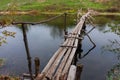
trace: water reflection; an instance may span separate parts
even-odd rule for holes
[[[86,36],[88,37],[90,41],[93,45],[93,47],[91,47],[85,54],[81,53],[83,52],[82,45],[82,40],[79,40],[78,48],[77,49],[74,59],[74,63],[76,66],[78,59],[81,59],[87,56],[96,46],[96,45],[93,41],[89,35],[89,34],[93,29],[93,28],[87,32],[85,32],[84,28],[82,31],[82,35],[80,37],[84,39],[83,37]]]
[[[116,40],[108,40],[109,42],[109,44],[102,47],[103,51],[107,51],[117,54],[118,59],[120,59],[120,41],[119,41],[115,39]]]
[[[109,44],[105,45],[102,47],[104,53],[104,51],[109,51],[113,53],[116,53],[118,56],[118,60],[120,56],[119,51],[120,53],[120,43],[119,39],[113,38],[112,39],[108,39]],[[113,33],[119,36],[118,38],[120,38],[120,23],[118,22],[114,22],[113,20],[113,22],[108,24],[109,29],[108,27],[106,30],[105,28],[104,33]]]
[[[93,44],[93,48],[92,46],[88,51],[89,52],[87,52],[80,58],[83,58],[89,54],[96,46],[96,45],[91,38],[88,33],[90,33],[94,28],[93,26],[93,28],[86,33],[85,31],[85,35],[89,38],[90,42]]]
[[[28,63],[28,67],[31,79],[32,80],[33,80],[32,71],[32,63],[30,53],[28,45],[27,34],[26,36],[26,31],[25,26],[26,28],[25,24],[22,24],[23,37],[25,47],[27,56]]]
[[[106,34],[109,33],[107,34],[113,33],[117,35],[112,36],[109,40],[108,38],[108,43],[106,45],[102,46],[101,50],[102,48],[102,53],[106,53],[109,52],[116,55],[118,60],[120,60],[120,40],[119,42],[120,34],[120,22],[118,21],[114,21],[114,18],[113,21],[111,23],[107,23],[107,25],[105,26],[109,27],[105,29],[102,31]],[[119,79],[120,75],[119,76],[120,70],[120,64],[116,64],[112,67],[113,68],[109,70],[106,76],[107,79],[105,80],[112,80],[117,79],[115,80]]]
[[[114,16],[96,16],[95,19],[94,23],[98,26],[100,27],[95,27],[100,31],[104,31],[107,27],[114,28],[115,29],[117,25],[118,27],[120,22],[119,19],[120,21],[120,17]],[[114,24],[114,27],[113,26]]]

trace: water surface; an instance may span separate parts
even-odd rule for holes
[[[78,59],[77,65],[78,64],[83,64],[83,69],[81,77],[81,80],[105,80],[108,72],[113,66],[119,63],[118,54],[115,53],[117,52],[111,51],[105,47],[111,45],[110,39],[112,41],[114,41],[116,39],[119,43],[120,39],[119,34],[117,34],[113,29],[111,26],[111,25],[116,24],[113,26],[119,26],[119,22],[116,21],[119,20],[120,20],[120,18],[112,16],[99,16],[101,17],[96,17],[95,24],[96,24],[95,28],[89,35],[96,45],[96,46],[88,55],[81,59]],[[39,56],[41,64],[40,69],[42,70],[52,56],[59,47],[59,46],[64,40],[64,36],[63,38],[64,31],[62,31],[66,28],[69,32],[75,27],[75,18],[73,15],[67,17],[67,23],[65,28],[64,21],[64,17],[59,18],[53,21],[42,24],[32,25],[28,25],[26,26],[26,30],[28,41],[29,48],[32,62],[32,66],[33,72],[34,74],[34,58]],[[22,75],[22,73],[26,73],[29,72],[28,69],[27,57],[24,44],[22,30],[20,26],[21,25],[11,25],[11,26],[3,28],[0,31],[7,30],[11,31],[16,32],[15,37],[16,38],[11,37],[7,37],[7,43],[6,43],[1,46],[0,47],[0,58],[5,58],[6,60],[5,65],[1,67],[0,68],[0,74],[20,75]],[[82,41],[82,48],[83,52],[80,54],[84,55],[93,45],[89,40],[87,36],[84,36],[84,38]],[[35,16],[25,16],[23,17],[19,19],[17,17],[17,20],[22,20],[22,18],[23,18],[24,21],[40,21],[38,18],[42,19],[41,20],[51,17],[51,16],[46,15],[42,17],[38,17],[37,16],[37,20]],[[89,25],[88,24],[86,30],[87,32],[94,26]],[[119,29],[118,32],[119,33]]]

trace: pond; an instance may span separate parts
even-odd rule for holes
[[[92,40],[96,45],[97,46],[84,57],[78,59],[77,64],[82,64],[83,66],[83,70],[81,76],[81,80],[106,80],[106,77],[108,73],[113,67],[114,66],[118,64],[119,62],[120,45],[117,44],[120,43],[120,20],[119,16],[98,16],[100,17],[95,17],[95,21],[94,22],[96,26],[95,27],[88,35],[90,36]],[[64,21],[64,16],[61,17],[49,22],[41,24],[33,25],[26,25],[25,29],[26,29],[27,36],[28,40],[28,45],[32,62],[32,68],[34,74],[34,61],[35,57],[39,57],[41,66],[40,67],[40,72],[44,68],[47,63],[52,56],[59,47],[60,45],[64,40],[64,29],[66,28],[69,32],[74,28],[76,24],[74,15],[69,15],[68,14],[67,19],[66,27],[65,28]],[[27,57],[23,39],[23,35],[21,26],[19,25],[11,25],[0,29],[0,32],[7,30],[12,32],[16,32],[15,37],[11,37],[11,36],[6,37],[6,43],[2,44],[0,47],[0,58],[4,58],[5,59],[5,63],[4,64],[0,69],[0,74],[19,75],[20,77],[23,73],[27,73],[29,72],[28,67]],[[50,18],[52,16],[56,16],[54,15],[43,15],[35,16],[29,15],[25,15],[23,16],[15,16],[16,21],[30,21],[34,22],[39,21]],[[93,45],[90,41],[87,36],[84,36],[84,38],[82,41],[82,51],[81,55],[83,55],[89,51],[93,46]],[[86,29],[87,33],[91,28],[92,30],[93,26],[88,24],[86,25]],[[3,16],[1,17],[5,17],[7,16]]]

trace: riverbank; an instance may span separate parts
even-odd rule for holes
[[[39,13],[46,13],[44,14],[48,13],[46,14],[51,13],[49,14],[53,13],[51,14],[55,13],[53,14],[58,13],[56,14],[61,13],[65,13],[63,12],[71,13],[75,13],[79,10],[81,10],[85,12],[86,11],[89,9],[90,9],[100,12],[107,12],[114,13],[112,12],[117,13],[115,12],[119,13],[120,12],[119,5],[119,1],[115,1],[117,2],[107,0],[107,1],[105,0],[102,2],[99,1],[97,2],[93,0],[58,0],[60,1],[52,0],[36,0],[38,1],[34,0],[36,1],[32,0],[25,0],[27,1],[22,0],[18,1],[20,0],[15,1],[17,0],[11,0],[13,1],[9,0],[5,1],[6,0],[2,0],[0,4],[0,10],[1,10],[0,12],[2,12],[6,11],[5,15],[6,14],[8,14],[7,10],[8,11],[18,11],[17,15],[18,14],[29,14],[27,13],[33,14],[31,13],[35,14],[36,12]]]
[[[66,12],[68,11],[63,12],[59,12],[55,11],[53,12],[45,11],[47,12],[43,12],[36,10],[32,10],[22,11],[18,10],[20,11],[0,11],[0,15],[38,15],[42,14],[51,15],[59,15],[64,13],[71,14],[77,14],[78,11],[74,12]],[[120,16],[120,12],[101,12],[95,11],[96,15],[115,15]],[[85,14],[86,12],[87,11],[82,11],[81,14]]]

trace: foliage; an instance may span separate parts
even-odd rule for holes
[[[104,31],[104,33],[108,32],[112,32],[118,35],[119,37],[120,35],[120,26],[119,21],[115,21],[114,23],[114,21],[110,23],[109,22],[108,26],[110,29]]]
[[[115,65],[110,71],[109,71],[107,75],[107,79],[105,80],[120,80],[120,64]]]
[[[120,24],[118,23],[116,23],[112,24],[114,23],[108,25],[111,29],[110,28],[109,32],[113,32],[118,35],[120,35]]]
[[[19,5],[17,2],[13,1],[6,6],[8,6],[6,10],[10,10],[11,11],[15,10],[19,10],[20,3]]]
[[[111,5],[115,8],[119,8],[120,6],[120,1],[118,0],[111,0]]]
[[[5,30],[1,32],[3,33],[0,34],[0,47],[3,43],[7,43],[6,39],[7,41],[7,37],[13,37],[14,39],[16,32],[12,32]]]

